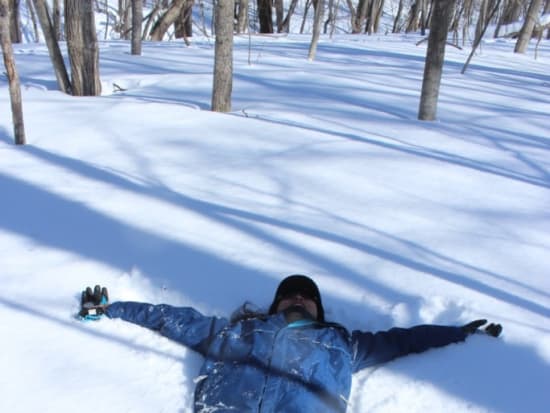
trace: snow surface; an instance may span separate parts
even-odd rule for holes
[[[477,318],[487,318],[505,326],[501,339],[475,335],[463,343],[394,361],[355,375],[349,412],[459,412],[548,413],[550,406],[550,42],[543,40],[535,61],[532,48],[524,55],[514,54],[512,40],[485,41],[464,75],[459,72],[470,51],[448,47],[437,122],[421,122],[416,119],[426,45],[415,36],[338,36],[321,39],[316,60],[308,63],[309,35],[236,37],[233,113],[210,113],[214,41],[196,37],[189,48],[179,42],[145,43],[142,56],[130,56],[127,41],[101,42],[102,97],[72,97],[59,93],[44,44],[14,45],[20,72],[28,146],[14,147],[6,77],[0,77],[0,317],[0,412],[191,412],[194,381],[201,363],[200,356],[154,333],[116,319],[85,323],[75,319],[81,288],[95,284],[108,285],[113,300],[135,300],[193,306],[207,314],[227,315],[247,299],[266,308],[280,279],[295,272],[312,275],[321,287],[328,318],[352,328],[375,330],[426,323],[458,325]]]

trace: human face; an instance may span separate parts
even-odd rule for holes
[[[281,312],[291,307],[295,306],[299,306],[305,309],[312,317],[312,318],[317,319],[318,315],[317,306],[316,302],[306,294],[298,292],[292,293],[285,296],[281,299],[277,307],[277,312]]]

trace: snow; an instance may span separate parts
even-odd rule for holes
[[[550,373],[550,74],[550,42],[542,40],[536,61],[533,57],[534,42],[526,55],[513,54],[513,40],[485,41],[464,75],[459,74],[470,50],[448,47],[436,122],[416,120],[426,44],[413,35],[322,37],[315,62],[306,60],[310,36],[236,36],[233,111],[227,114],[209,112],[213,58],[213,39],[195,37],[187,48],[181,42],[145,43],[142,56],[130,56],[127,41],[101,42],[101,75],[104,92],[102,97],[72,97],[59,93],[44,44],[14,45],[20,75],[28,146],[14,147],[6,77],[0,77],[0,189],[0,314],[1,412],[192,412],[192,391],[201,362],[200,356],[150,331],[116,320],[83,323],[76,319],[79,293],[86,285],[108,285],[113,300],[135,300],[193,306],[206,314],[228,315],[247,299],[266,308],[279,281],[290,273],[306,273],[316,279],[322,291],[327,317],[351,328],[375,330],[426,323],[458,325],[482,317],[504,325],[502,338],[475,336],[463,343],[405,358],[356,374],[348,412],[548,412]]]

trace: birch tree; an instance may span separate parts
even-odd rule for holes
[[[19,78],[17,73],[11,40],[10,27],[10,21],[8,0],[0,0],[0,40],[4,63],[8,77],[11,107],[15,139],[15,143],[19,145],[25,144],[25,136],[21,94]]]

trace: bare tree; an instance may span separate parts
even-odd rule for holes
[[[330,26],[331,30],[331,37],[335,29],[337,12],[337,11],[339,7],[339,0],[335,2],[335,0],[329,0],[327,8],[328,10],[328,14],[327,18],[324,23],[323,28],[323,34],[327,34],[329,26]]]
[[[161,11],[161,7],[160,0],[156,0],[156,1],[152,9],[146,17],[145,16],[146,23],[142,33],[142,40],[145,40],[147,38],[147,34],[151,32],[151,27],[158,15]]]
[[[538,25],[535,29],[533,35],[535,37],[539,39],[539,43],[542,38],[544,29],[546,28],[542,25]],[[550,13],[550,0],[545,0],[545,4],[542,14],[546,14]],[[550,36],[550,28],[548,31],[548,35]],[[549,27],[550,27],[547,23],[546,27]]]
[[[128,40],[129,38],[129,34],[131,31],[131,9],[132,5],[129,3],[133,0],[118,0],[118,14],[119,22],[117,28],[121,39]]]
[[[260,29],[260,33],[274,33],[273,27],[272,14],[272,0],[257,0],[258,15],[259,19]]]
[[[298,1],[299,0],[291,0],[291,2],[286,16],[282,21],[279,27],[278,28],[278,32],[281,33],[287,33],[289,32],[290,22],[291,18],[295,11]]]
[[[214,77],[213,82],[212,105],[212,111],[223,112],[229,112],[231,109],[231,102],[233,71],[233,30],[234,0],[217,0],[215,18],[216,33],[215,48]]]
[[[392,29],[392,33],[398,33],[400,29],[400,21],[403,8],[403,1],[405,0],[399,0],[397,11],[395,15],[394,21]]]
[[[514,49],[514,53],[524,53],[526,50],[530,40],[533,34],[534,29],[538,19],[542,4],[542,0],[531,0],[527,14]]]
[[[20,0],[8,0],[9,13],[9,17],[10,23],[9,27],[11,39],[11,43],[22,43],[22,38],[20,22]]]
[[[483,0],[484,3],[492,3],[487,5],[482,5],[483,9],[492,8],[489,15],[484,14],[480,14],[476,32],[476,37],[473,44],[471,52],[467,60],[462,69],[461,73],[464,74],[470,62],[486,31],[488,27],[491,20],[497,11],[500,6],[501,0]]]
[[[154,41],[161,41],[166,33],[169,27],[174,24],[181,14],[181,12],[187,1],[188,0],[174,0],[166,12],[162,16],[153,26],[150,37]]]
[[[313,61],[315,58],[318,42],[320,36],[321,28],[323,18],[325,3],[324,5],[324,0],[314,0],[314,20],[312,34],[312,38],[309,49],[308,60]]]
[[[88,0],[65,0],[65,30],[71,67],[72,85],[72,93],[76,96],[95,96],[101,94],[101,86],[99,74],[99,48],[97,39],[93,7],[94,3]]]
[[[33,0],[34,5],[48,49],[50,58],[52,62],[59,89],[63,92],[68,94],[71,93],[71,85],[65,64],[57,39],[54,27],[51,20],[45,0]]]
[[[495,30],[494,37],[498,37],[501,27],[508,24],[515,22],[520,18],[522,10],[522,5],[523,1],[519,0],[505,0],[503,5],[503,9]]]
[[[352,33],[356,34],[362,32],[363,23],[365,22],[366,18],[369,8],[371,0],[359,0],[356,10],[354,10],[351,0],[347,0],[350,8],[351,14],[351,19]]]
[[[15,63],[11,41],[9,7],[7,0],[0,0],[0,40],[4,63],[8,78],[11,103],[12,116],[14,128],[15,143],[22,146],[26,141],[24,128],[22,104],[20,85]]]
[[[26,2],[27,10],[29,11],[32,23],[35,39],[36,42],[38,43],[40,40],[38,26],[36,14],[35,10],[31,2],[31,0],[25,0]]]
[[[61,13],[60,0],[53,0],[52,14],[53,28],[55,35],[55,39],[59,41],[61,38],[62,33],[61,26]]]
[[[380,21],[381,16],[384,6],[384,0],[372,0],[369,9],[367,17],[367,21],[365,30],[368,34],[372,34],[378,32]]]
[[[142,40],[141,33],[142,35],[141,27],[142,29],[143,11],[143,0],[132,0],[132,28],[131,51],[131,55],[141,55],[142,49]]]
[[[282,27],[282,23],[284,19],[284,4],[283,0],[272,0],[274,8],[275,8],[276,24],[278,33],[279,32],[281,32],[280,29]]]
[[[249,0],[236,0],[237,13],[236,33],[245,33],[247,29],[248,25],[248,20]]]
[[[421,120],[435,120],[436,116],[438,99],[443,67],[445,50],[451,16],[454,5],[454,0],[436,0],[433,5],[428,44],[422,87],[418,118]]]
[[[411,4],[407,21],[406,31],[407,33],[411,32],[415,32],[418,29],[419,25],[420,3],[416,1],[412,1]]]
[[[178,18],[175,22],[175,37],[179,39],[179,38],[183,38],[186,44],[189,46],[190,42],[188,38],[193,36],[193,18],[192,9],[194,4],[194,0],[187,0],[182,9]]]

